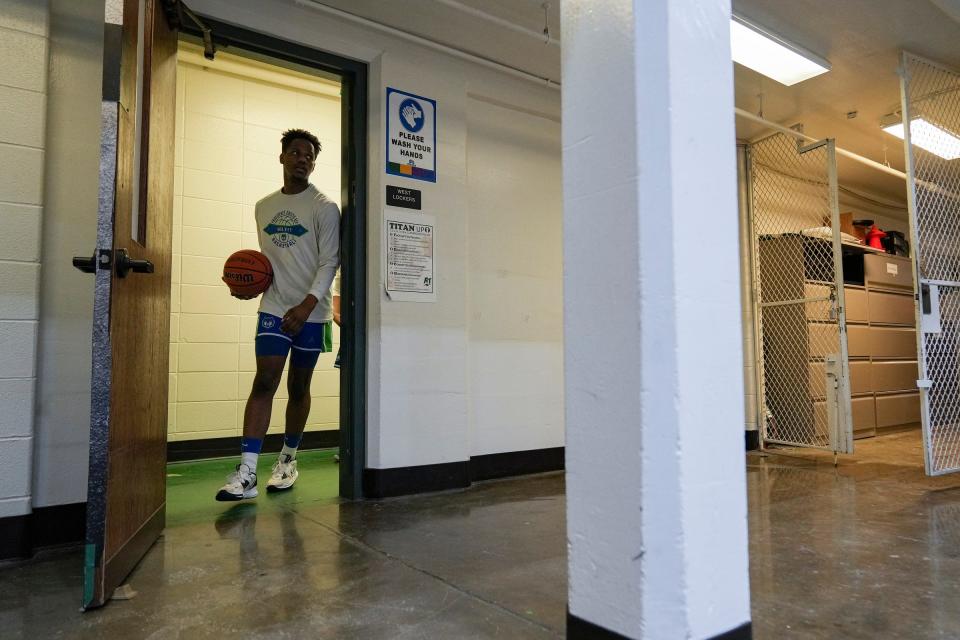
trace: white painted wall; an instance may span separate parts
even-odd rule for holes
[[[564,285],[568,528],[570,614],[631,638],[711,638],[738,627],[750,620],[743,429],[742,365],[737,224],[732,68],[729,47],[730,0],[564,0],[563,15]]]
[[[51,0],[49,87],[47,114],[47,145],[44,193],[46,202],[43,213],[43,263],[41,292],[34,482],[34,505],[43,506],[81,502],[86,498],[89,430],[93,275],[81,273],[72,267],[71,256],[92,254],[95,246],[97,217],[104,8],[102,3]]]
[[[563,418],[562,231],[560,123],[552,114],[527,113],[507,106],[469,97],[467,105],[468,268],[469,410],[472,455],[563,446]]]
[[[255,373],[254,339],[259,299],[244,302],[231,297],[221,279],[223,260],[239,248],[259,249],[254,214],[255,202],[282,186],[282,170],[278,158],[283,130],[303,127],[318,136],[322,146],[311,181],[338,204],[340,199],[341,125],[339,84],[280,67],[274,68],[223,52],[211,63],[203,58],[201,49],[181,44],[177,72],[176,180],[174,189],[170,380],[168,421],[170,441],[239,436],[242,432],[244,408]],[[308,431],[339,429],[339,371],[333,367],[340,332],[334,324],[334,351],[321,356],[312,380],[312,404],[307,426]],[[285,373],[274,405],[269,433],[282,433],[287,394]]]
[[[46,0],[0,0],[0,230],[0,370],[0,518],[28,514],[31,508],[31,470],[36,382],[36,346],[40,299],[41,221],[44,202],[43,192],[49,34],[49,8]]]
[[[521,139],[511,142],[516,122],[530,117],[537,125],[530,135],[542,143],[548,127],[529,114],[511,115],[495,141],[475,148],[470,139],[471,114],[480,119],[489,105],[472,112],[470,94],[559,118],[559,96],[556,92],[327,15],[291,1],[273,3],[268,14],[257,0],[195,0],[191,6],[197,11],[277,37],[370,63],[368,270],[368,467],[384,468],[467,460],[473,454],[562,444],[562,429],[555,413],[562,404],[555,331],[549,340],[531,338],[520,330],[530,323],[509,320],[509,310],[501,310],[507,320],[494,345],[489,338],[490,324],[472,322],[470,299],[489,273],[486,266],[473,271],[473,264],[502,264],[509,273],[500,296],[512,300],[537,277],[549,281],[541,272],[521,273],[524,262],[513,249],[504,252],[490,237],[472,237],[485,212],[473,211],[468,157],[486,158],[493,144],[513,145],[520,156],[534,160],[542,151],[523,152]],[[381,256],[382,210],[386,183],[421,189],[425,212],[437,216],[438,301],[434,304],[392,303],[383,293]],[[438,180],[436,184],[385,176],[383,154],[385,89],[387,85],[438,101]],[[504,370],[491,370],[490,361],[510,342],[517,353],[534,354],[542,375],[515,379],[524,387],[511,391],[553,409],[528,425],[512,424],[504,418],[504,406],[517,402],[506,397],[503,386],[491,377],[504,375]],[[531,251],[539,252],[538,242],[557,243],[560,215],[558,206],[548,235],[533,226],[521,229]],[[534,182],[549,175],[549,170],[518,161],[531,174],[531,186],[549,192],[551,187]],[[510,200],[520,187],[512,182],[489,196],[496,202]],[[548,328],[547,295],[530,318]],[[530,214],[532,221],[549,219],[545,203]],[[554,316],[560,309],[559,290],[554,286]],[[493,252],[486,256],[467,253],[472,249]],[[559,178],[554,171],[554,191],[559,192]],[[474,397],[484,398],[475,408],[471,403]],[[490,126],[478,119],[475,126]],[[475,358],[471,349],[480,345]]]

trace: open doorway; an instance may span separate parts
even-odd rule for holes
[[[212,497],[239,457],[244,410],[256,368],[254,348],[259,300],[235,300],[220,279],[224,259],[237,249],[260,249],[254,208],[257,201],[282,187],[282,168],[278,160],[282,131],[298,127],[316,135],[320,142],[310,183],[340,207],[342,276],[337,281],[343,328],[332,323],[331,350],[320,354],[310,385],[311,406],[297,457],[301,471],[295,490],[271,495],[271,503],[359,497],[364,454],[362,397],[363,323],[362,289],[364,252],[362,207],[363,181],[363,129],[365,69],[362,65],[205,20],[204,24],[215,29],[217,52],[210,61],[201,38],[186,33],[180,37],[177,54],[177,83],[171,295],[167,499],[168,524],[227,510]],[[264,490],[271,466],[283,444],[289,362],[275,397],[259,470]]]

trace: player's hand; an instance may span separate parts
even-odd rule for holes
[[[232,296],[241,300],[249,300],[254,299],[258,296],[256,295],[243,295],[232,293]]]
[[[288,335],[295,336],[300,332],[312,312],[312,308],[302,303],[288,310],[282,319],[281,330]]]

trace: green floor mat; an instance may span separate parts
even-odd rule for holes
[[[205,519],[214,519],[228,515],[236,510],[237,503],[217,502],[213,498],[239,460],[239,456],[231,458],[171,463],[167,465],[167,495],[166,518],[168,526]],[[260,494],[256,499],[243,501],[244,504],[256,504],[257,511],[278,509],[286,505],[305,502],[337,501],[339,490],[339,466],[334,460],[337,449],[301,451],[297,454],[299,477],[293,488],[283,492],[268,494],[266,490],[271,468],[276,459],[276,454],[262,454],[258,467],[258,487]]]

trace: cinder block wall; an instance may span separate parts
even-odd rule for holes
[[[34,404],[36,384],[36,346],[39,312],[40,248],[44,174],[44,152],[49,26],[49,8],[46,0],[0,0],[0,518],[23,515],[31,511],[31,470]]]

